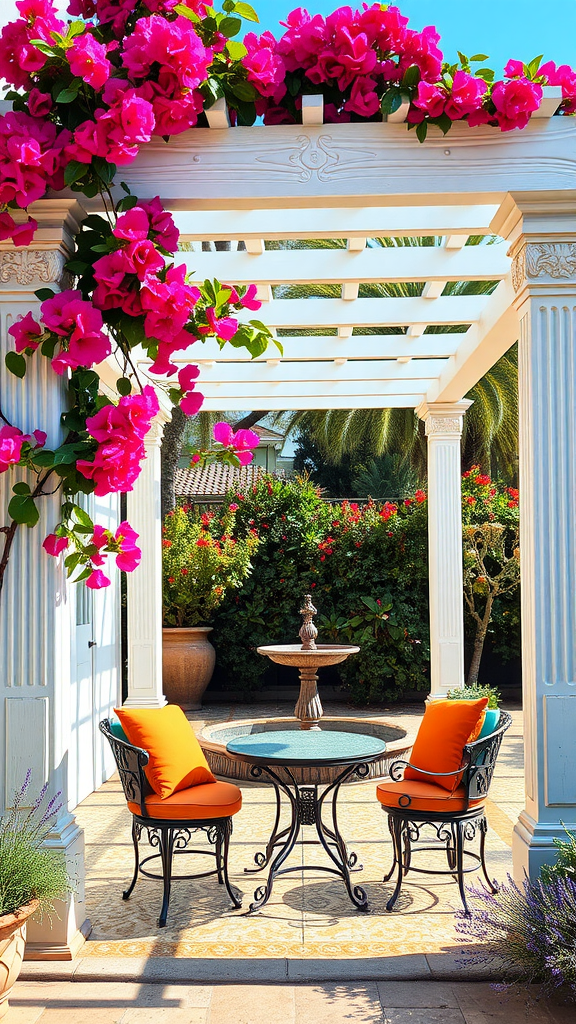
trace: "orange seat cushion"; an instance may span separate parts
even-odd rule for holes
[[[190,724],[181,708],[175,705],[167,705],[157,709],[146,709],[118,708],[115,712],[131,744],[145,749],[149,755],[149,762],[145,769],[146,775],[155,793],[163,800],[174,793],[195,786],[216,781]]]
[[[433,783],[452,793],[461,781],[461,775],[449,775],[443,778],[439,773],[455,772],[462,764],[464,747],[481,729],[488,698],[485,697],[475,701],[465,700],[441,700],[433,701],[426,705],[425,713],[419,728],[410,758],[411,764],[430,774],[425,776],[409,767],[405,769],[404,776],[406,780],[423,781]]]
[[[173,820],[202,820],[232,816],[240,810],[242,802],[241,790],[233,783],[215,781],[178,791],[163,799],[155,793],[145,797],[146,808],[151,818]],[[128,802],[128,807],[133,814],[141,815],[141,806],[134,802]]]
[[[451,795],[443,788],[433,783],[420,781],[397,781],[383,782],[377,786],[377,798],[384,807],[397,808],[413,811],[437,813],[462,811],[466,809],[466,794],[464,785],[459,785]],[[475,806],[482,803],[482,800],[472,800],[468,806]]]

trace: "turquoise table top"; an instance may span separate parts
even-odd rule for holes
[[[227,743],[226,748],[229,753],[249,763],[275,765],[333,765],[366,762],[374,760],[386,750],[385,742],[373,736],[334,730],[298,730],[294,729],[263,732],[236,737]]]

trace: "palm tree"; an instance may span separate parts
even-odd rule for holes
[[[426,442],[423,425],[411,409],[352,410],[296,411],[289,420],[289,427],[308,434],[323,451],[327,460],[337,462],[343,457],[369,445],[375,456],[400,452],[409,466],[422,478],[426,472]],[[518,426],[517,345],[514,345],[465,396],[474,402],[465,418],[463,438],[463,465],[467,467],[476,463],[493,474],[499,472],[511,481],[516,474]],[[408,297],[421,295],[423,284],[416,282],[403,283],[374,283],[360,286],[359,297]],[[491,294],[498,282],[449,282],[443,293],[448,295]],[[434,246],[440,244],[441,238],[431,236],[419,238],[381,238],[370,240],[370,245],[383,247],[406,246]],[[298,298],[311,293],[310,286],[283,286],[275,292],[281,298]],[[385,327],[374,330],[370,328],[355,328],[354,334],[398,334],[397,328]],[[339,296],[339,287],[334,285],[315,286],[313,295]],[[430,326],[426,333],[463,333],[466,326],[439,327]],[[466,244],[490,244],[494,239],[473,235]],[[310,247],[310,242],[301,241],[287,245],[297,248]],[[344,247],[345,243],[338,240],[327,243],[331,247]],[[314,248],[324,248],[322,241],[313,243]]]

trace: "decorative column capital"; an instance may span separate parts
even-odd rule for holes
[[[43,284],[51,284],[62,285],[69,276],[64,270],[66,258],[63,252],[53,249],[26,249],[16,250],[12,249],[0,251],[0,285],[13,284],[23,287],[29,290],[30,286],[39,287]]]
[[[144,439],[145,448],[160,448],[162,443],[163,434],[165,426],[170,421],[170,414],[162,404],[158,413],[151,422],[151,426]]]
[[[453,403],[430,403],[423,401],[415,410],[418,417],[424,421],[426,437],[447,437],[460,439],[462,432],[464,415],[469,408],[473,404],[471,400],[464,400]]]
[[[554,240],[529,241],[523,236],[512,251],[513,258],[512,267],[512,281],[515,292],[519,293],[526,287],[532,285],[548,285],[563,286],[576,285],[576,240],[552,241]]]

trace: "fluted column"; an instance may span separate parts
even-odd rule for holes
[[[564,826],[576,829],[576,299],[576,237],[562,233],[560,216],[554,210],[547,219],[540,210],[537,222],[530,213],[524,218],[523,232],[513,246],[513,280],[521,327],[519,352],[520,476],[520,542],[522,573],[522,644],[526,806],[516,824],[513,845],[515,878],[536,877],[542,864],[555,861],[554,837],[564,836]],[[546,222],[556,231],[544,234]]]
[[[146,456],[141,473],[127,499],[128,520],[139,535],[138,543],[142,551],[142,561],[136,572],[127,575],[128,649],[128,695],[124,705],[130,707],[162,707],[166,702],[162,688],[162,558],[161,535],[161,447],[164,424],[168,421],[168,416],[162,409],[145,439]]]
[[[464,414],[472,403],[464,400],[456,403],[421,404],[416,411],[425,424],[428,446],[428,536],[431,673],[431,698],[444,697],[448,690],[464,686],[463,572],[461,493],[461,438]]]
[[[15,789],[19,789],[29,768],[32,772],[32,787],[35,793],[47,782],[49,795],[60,793],[61,806],[46,845],[62,853],[75,891],[57,906],[57,914],[28,923],[27,959],[70,959],[89,930],[84,901],[84,838],[72,812],[74,805],[70,783],[71,676],[75,614],[74,590],[67,582],[62,559],[49,558],[42,549],[42,540],[60,519],[60,493],[39,499],[40,521],[34,529],[19,528],[12,548],[0,602],[0,812],[12,805]],[[40,311],[34,290],[48,286],[56,289],[69,286],[63,268],[70,243],[70,233],[76,230],[80,211],[74,200],[48,200],[33,212],[39,223],[37,237],[29,248],[16,249],[7,241],[0,245],[0,391],[3,413],[12,424],[28,432],[38,428],[48,431],[47,446],[54,449],[62,442],[61,412],[66,400],[65,381],[54,373],[48,360],[38,353],[28,361],[28,371],[23,381],[6,372],[3,355],[15,346],[7,331],[19,316]],[[0,526],[7,525],[7,507],[14,481],[27,478],[24,469],[0,474]]]

